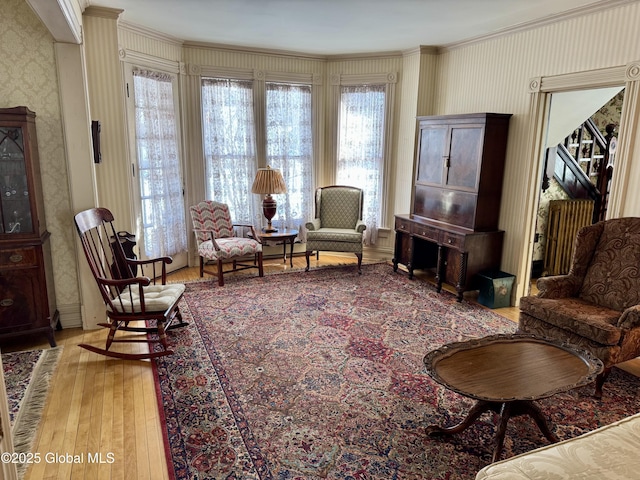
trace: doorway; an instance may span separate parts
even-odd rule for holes
[[[578,229],[606,217],[606,203],[610,190],[610,183],[615,170],[615,151],[624,98],[624,86],[557,92],[551,94],[546,136],[542,150],[544,154],[533,245],[531,273],[532,281],[541,276],[564,274],[568,273],[574,239]]]
[[[519,298],[530,293],[531,267],[537,215],[543,171],[547,131],[552,93],[624,86],[625,96],[618,136],[616,159],[616,172],[611,182],[611,193],[608,203],[607,214],[609,218],[628,216],[640,216],[640,190],[632,187],[640,181],[640,162],[634,162],[633,158],[640,155],[640,65],[640,61],[608,68],[543,77],[534,77],[529,80],[528,87],[530,98],[528,119],[529,135],[527,154],[520,169],[528,178],[537,179],[527,184],[523,216],[528,219],[521,229],[513,232],[518,235],[519,246],[515,252],[518,264],[516,271],[517,282],[514,294],[515,305],[519,305]]]

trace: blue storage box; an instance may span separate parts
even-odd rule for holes
[[[493,309],[507,307],[511,306],[511,295],[513,284],[515,280],[515,276],[502,271],[488,271],[478,274],[476,281],[479,289],[478,303]]]

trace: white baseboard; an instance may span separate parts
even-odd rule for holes
[[[63,304],[57,306],[58,311],[60,316],[60,323],[63,329],[68,328],[75,328],[82,327],[81,304]]]

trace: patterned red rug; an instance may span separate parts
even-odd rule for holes
[[[433,423],[454,424],[464,416],[473,402],[443,388],[426,376],[422,362],[425,353],[446,343],[492,334],[515,332],[515,324],[480,306],[465,301],[459,304],[449,292],[437,293],[432,285],[394,272],[388,264],[363,266],[362,276],[351,266],[252,278],[230,278],[222,289],[207,283],[188,284],[182,308],[189,327],[171,332],[171,342],[176,354],[156,360],[159,402],[166,424],[166,439],[170,476],[180,479],[370,479],[473,479],[476,472],[490,461],[496,420],[488,413],[464,433],[449,437],[427,437],[423,429]],[[561,438],[570,438],[638,411],[639,379],[614,368],[601,402],[594,399],[589,386],[539,402]],[[533,423],[523,416],[510,420],[503,458],[547,444]]]

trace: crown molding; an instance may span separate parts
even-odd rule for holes
[[[439,48],[440,53],[468,46],[513,34],[527,31],[550,25],[578,17],[584,16],[625,5],[637,2],[639,0],[600,0],[590,5],[579,7],[566,11],[535,20],[518,24],[498,30],[490,34],[473,37],[469,39],[444,45]]]
[[[184,41],[180,39],[167,34],[165,34],[149,28],[135,24],[130,23],[125,21],[120,21],[119,25],[122,29],[131,33],[136,34],[155,40],[176,45],[177,46],[183,46]]]
[[[369,59],[394,58],[402,57],[404,55],[402,51],[387,51],[385,52],[372,52],[366,53],[344,54],[340,54],[328,55],[324,58],[331,61],[354,60],[365,60]]]
[[[83,15],[98,17],[117,20],[122,12],[125,10],[105,7],[93,6],[89,6],[83,11]]]
[[[292,57],[305,60],[332,61],[353,60],[363,60],[375,58],[377,59],[384,58],[397,58],[404,54],[400,51],[378,52],[365,53],[347,54],[329,55],[313,54],[295,51],[249,47],[243,46],[224,44],[192,41],[185,41],[181,44],[186,48],[194,48],[211,49],[249,54],[268,55],[283,57]]]
[[[204,49],[226,51],[250,54],[269,55],[285,57],[292,57],[309,60],[317,60],[324,61],[328,58],[323,55],[308,54],[301,52],[283,50],[252,47],[215,43],[190,41],[185,41],[181,44],[186,48],[200,48]]]

